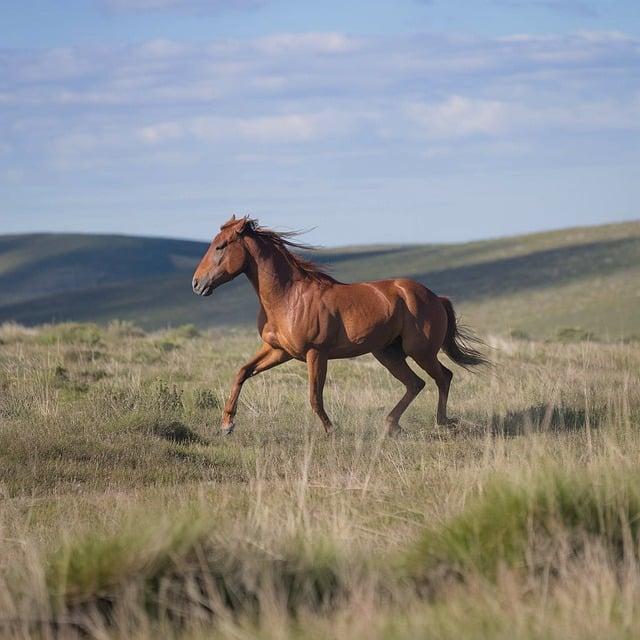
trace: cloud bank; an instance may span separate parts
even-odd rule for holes
[[[294,208],[287,195],[303,193],[329,205],[328,193],[348,193],[352,202],[382,188],[419,193],[425,177],[477,171],[491,172],[576,167],[589,163],[606,167],[637,162],[640,131],[640,42],[622,32],[583,32],[560,36],[520,34],[499,38],[451,36],[426,33],[403,36],[355,37],[337,31],[270,35],[251,39],[220,39],[198,44],[156,39],[135,45],[66,47],[46,50],[0,50],[0,115],[3,137],[0,149],[0,180],[10,185],[15,201],[24,200],[19,184],[38,186],[29,196],[34,212],[51,200],[78,208],[95,197],[114,204],[125,190],[149,205],[168,194],[185,193],[200,206],[214,199],[224,207],[249,193],[248,207],[260,202],[267,208]],[[175,0],[132,0],[125,4],[143,9],[169,5]],[[142,187],[153,183],[158,186],[153,199]],[[85,194],[69,202],[68,193]],[[94,191],[83,191],[88,179]]]

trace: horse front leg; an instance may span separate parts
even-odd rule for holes
[[[333,430],[333,426],[329,418],[324,409],[323,398],[323,391],[326,378],[327,368],[327,356],[318,350],[312,349],[307,352],[306,358],[308,370],[310,403],[312,408],[321,420],[327,434],[331,434]]]
[[[237,405],[241,390],[245,381],[249,378],[285,362],[291,359],[291,356],[282,349],[275,349],[265,342],[253,358],[240,368],[236,374],[229,398],[224,408],[221,428],[224,435],[229,435],[235,429],[234,417],[236,413]]]

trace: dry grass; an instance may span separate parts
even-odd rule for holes
[[[130,324],[117,323],[109,326],[65,325],[29,330],[13,325],[0,327],[0,635],[11,638],[58,637],[411,638],[417,637],[630,638],[640,635],[640,476],[637,466],[640,449],[640,348],[637,344],[549,343],[493,339],[495,368],[481,377],[456,369],[450,408],[462,421],[453,429],[435,427],[435,387],[430,384],[404,417],[405,437],[385,440],[382,419],[401,393],[397,383],[371,358],[331,363],[326,397],[328,411],[340,428],[336,438],[328,440],[307,407],[305,367],[292,362],[246,383],[235,435],[225,439],[218,435],[221,407],[234,370],[255,350],[256,337],[246,332],[200,333],[188,328],[145,335]]]

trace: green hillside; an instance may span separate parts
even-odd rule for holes
[[[500,333],[517,330],[536,336],[551,336],[563,327],[580,327],[608,339],[640,334],[640,221],[451,245],[375,246],[320,251],[315,258],[331,267],[332,273],[341,280],[350,281],[402,276],[415,278],[440,294],[452,296],[470,324],[485,332]],[[115,318],[132,320],[148,328],[192,322],[202,327],[254,323],[257,306],[252,289],[243,278],[218,290],[207,300],[191,294],[190,281],[193,269],[206,248],[204,243],[177,240],[89,235],[39,234],[0,237],[0,321],[15,321],[26,324],[73,320],[104,322]]]

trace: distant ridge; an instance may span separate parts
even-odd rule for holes
[[[314,257],[332,266],[332,273],[341,280],[350,281],[403,276],[415,278],[440,294],[452,296],[469,322],[483,331],[501,333],[515,330],[537,336],[551,335],[564,327],[581,327],[608,339],[640,334],[640,221],[592,227],[585,227],[460,244],[359,247],[322,251]],[[191,273],[208,245],[202,242],[114,235],[50,234],[0,235],[0,321],[14,321],[26,324],[65,321],[108,321],[115,318],[132,320],[148,329],[191,322],[201,326],[241,325],[254,322],[257,308],[253,292],[244,278],[223,287],[206,300],[192,295],[190,288]]]

